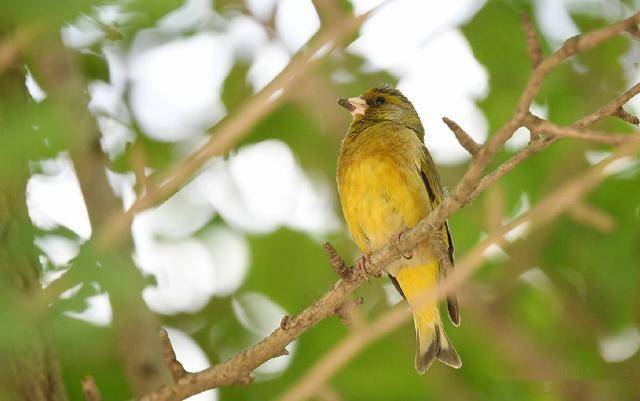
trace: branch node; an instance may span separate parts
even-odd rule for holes
[[[235,380],[234,384],[237,385],[248,385],[252,383],[255,379],[255,377],[249,374],[245,374],[247,375],[242,376]]]
[[[343,279],[347,279],[349,275],[349,269],[345,262],[332,245],[328,242],[323,244],[323,248],[329,257],[330,264],[334,271],[339,277]]]
[[[280,323],[280,328],[286,331],[293,327],[295,324],[293,321],[292,317],[288,315],[284,315]]]
[[[535,30],[534,26],[528,14],[522,14],[521,19],[523,26],[523,30],[525,34],[526,43],[528,54],[530,58],[534,69],[539,65],[543,58],[540,42]]]
[[[615,111],[613,115],[618,118],[626,122],[636,126],[640,125],[640,119],[636,116],[633,115],[628,112],[621,106],[619,106]]]
[[[453,132],[461,146],[470,153],[472,157],[475,157],[480,150],[480,145],[473,140],[459,125],[447,117],[443,117],[442,120],[449,128]]]
[[[82,381],[82,388],[85,400],[88,401],[101,401],[102,398],[94,379],[92,376],[86,376]]]
[[[276,357],[289,355],[289,351],[285,348],[282,348],[282,349],[274,354],[274,358]]]
[[[161,328],[159,334],[160,339],[163,350],[163,356],[164,362],[167,367],[171,373],[174,381],[177,381],[181,378],[188,374],[187,373],[182,364],[178,361],[174,350],[172,346],[169,338],[167,333],[165,329]]]

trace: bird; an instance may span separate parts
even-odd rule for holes
[[[443,201],[444,190],[434,163],[424,143],[425,132],[419,116],[411,102],[398,90],[388,84],[380,84],[366,91],[360,97],[342,98],[337,102],[351,113],[352,120],[347,133],[342,141],[337,166],[337,186],[343,214],[350,234],[363,255],[360,261],[366,261],[368,256],[389,244],[397,243],[404,232],[417,224]],[[424,302],[422,294],[437,284],[441,272],[438,258],[425,239],[413,251],[390,264],[385,269],[394,286],[407,301],[412,311],[416,334],[415,370],[423,375],[436,359],[455,369],[462,367],[462,360],[444,330],[437,301]],[[460,315],[456,295],[448,295],[447,300],[448,313],[453,326],[460,325]],[[437,235],[442,235],[452,266],[454,246],[447,222]]]

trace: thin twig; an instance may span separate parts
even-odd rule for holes
[[[622,120],[633,125],[640,125],[640,119],[636,116],[633,115],[628,112],[621,106],[616,109],[614,116],[617,117]]]
[[[161,328],[159,331],[160,338],[163,349],[163,356],[165,364],[168,368],[172,375],[174,382],[181,378],[185,376],[187,373],[182,364],[178,361],[174,350],[167,333],[165,329]]]
[[[571,218],[578,222],[592,227],[600,231],[605,234],[611,233],[615,228],[615,219],[609,214],[592,205],[583,202],[579,202],[569,209],[568,214]]]
[[[539,139],[532,142],[526,147],[501,165],[489,174],[483,177],[473,194],[474,198],[486,188],[498,180],[533,155],[542,151],[559,139],[558,137],[544,139]],[[586,128],[598,122],[607,117],[615,115],[616,110],[626,103],[640,92],[640,83],[637,83],[631,88],[599,109],[577,121],[573,126],[579,128]]]
[[[618,145],[629,141],[640,140],[640,135],[636,134],[606,133],[570,127],[562,127],[530,114],[525,118],[524,125],[530,130],[557,137],[565,137],[574,138],[601,143],[612,145]]]
[[[532,63],[532,67],[535,68],[539,65],[543,58],[543,56],[540,43],[539,38],[536,32],[533,24],[528,14],[522,14],[521,19],[525,35],[528,54],[530,59]]]
[[[472,139],[459,125],[447,117],[443,117],[442,120],[449,128],[454,134],[459,142],[472,156],[476,156],[481,146]]]
[[[329,258],[330,264],[337,276],[343,279],[346,279],[348,275],[348,268],[344,259],[340,256],[332,245],[328,242],[323,244],[323,248],[327,254]]]
[[[85,400],[88,401],[101,401],[102,399],[101,395],[93,377],[91,376],[86,376],[82,381],[82,388]]]

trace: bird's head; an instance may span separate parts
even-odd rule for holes
[[[419,124],[419,118],[411,102],[398,90],[387,84],[382,84],[365,91],[360,97],[345,98],[339,99],[338,103],[349,111],[353,117],[354,122],[361,121],[373,122],[388,121],[393,121],[400,124],[409,125]]]

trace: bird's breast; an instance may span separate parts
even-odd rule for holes
[[[427,192],[410,155],[385,152],[364,152],[342,163],[338,172],[338,183],[342,207],[346,222],[355,241],[361,250],[366,253],[377,250],[387,244],[392,237],[404,229],[413,226],[427,214],[430,208]]]

